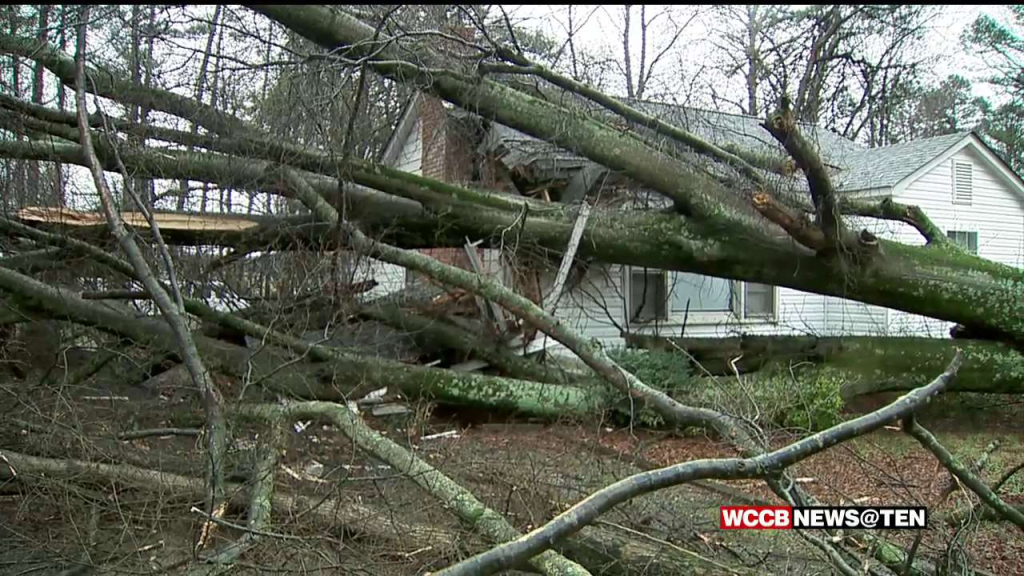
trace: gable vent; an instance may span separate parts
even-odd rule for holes
[[[959,204],[969,205],[972,203],[973,191],[973,164],[968,162],[953,161],[953,196],[952,203]]]

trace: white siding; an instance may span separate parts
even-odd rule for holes
[[[621,335],[622,329],[637,333],[679,336],[683,328],[681,321],[633,324],[627,327],[626,319],[625,276],[622,265],[612,265],[592,268],[581,282],[563,295],[554,315],[567,325],[600,342],[606,347],[623,347],[625,343]],[[824,309],[824,296],[778,287],[778,316],[776,321],[725,319],[715,322],[697,322],[692,317],[687,319],[685,335],[689,337],[724,337],[742,334],[773,335],[802,335],[822,333]],[[542,276],[541,282],[546,292],[553,283],[554,273]],[[562,346],[552,341],[548,343],[548,350],[560,351]]]
[[[885,335],[888,331],[889,320],[888,309],[838,297],[830,296],[825,298],[825,316],[822,325],[822,333],[829,336],[852,335]],[[887,228],[889,222],[866,218],[851,217],[846,220],[848,225],[852,230],[868,229],[881,237],[888,238],[890,234]]]
[[[423,149],[421,136],[422,124],[418,117],[405,140],[406,141],[402,143],[395,167],[400,170],[406,171],[414,174],[421,175]]]
[[[374,289],[362,296],[366,299],[373,299],[401,289],[405,287],[406,268],[372,259],[365,258],[355,272],[354,277],[355,282],[371,279],[377,280],[378,284]],[[401,144],[395,165],[397,169],[419,175],[422,167],[422,152],[421,121],[417,118],[412,128],[405,139]]]
[[[894,201],[920,207],[942,231],[977,231],[979,256],[1019,268],[1024,262],[1024,206],[1018,196],[973,147],[968,146],[934,167],[894,196]],[[889,310],[830,297],[828,307],[829,332],[852,334],[879,334],[878,326],[885,326],[884,333],[893,336],[918,336],[948,337],[952,323],[895,310]],[[860,223],[881,237],[912,245],[924,245],[924,239],[913,227],[899,222],[868,220]],[[972,180],[973,190],[971,205],[953,204],[953,189],[952,170],[954,162],[971,162],[974,167]],[[849,320],[843,327],[834,323],[841,317]]]

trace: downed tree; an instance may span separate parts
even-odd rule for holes
[[[765,124],[805,172],[815,207],[816,222],[794,217],[791,207],[775,201],[771,191],[712,178],[636,134],[543,98],[533,98],[493,80],[482,66],[468,75],[418,43],[406,47],[380,24],[376,29],[329,7],[257,7],[333,53],[325,57],[402,82],[413,82],[469,110],[577,152],[631,178],[668,199],[674,208],[657,214],[595,209],[580,240],[581,259],[700,272],[833,294],[956,321],[1016,344],[1024,334],[1024,310],[1017,296],[1024,281],[1019,271],[941,247],[913,248],[850,233],[836,215],[835,191],[823,166],[784,110]],[[351,245],[387,261],[407,266],[491,299],[568,346],[624,396],[652,404],[666,420],[680,425],[699,424],[716,430],[749,459],[762,458],[761,434],[731,415],[678,403],[620,368],[600,349],[527,300],[476,277],[416,257],[400,248],[463,244],[465,237],[486,238],[492,246],[504,245],[506,231],[518,229],[518,241],[544,252],[560,252],[574,238],[575,212],[564,206],[542,206],[409,175],[385,167],[351,161],[322,162],[334,153],[295,153],[292,146],[208,105],[95,70],[93,83],[68,71],[68,58],[48,46],[22,38],[2,36],[0,50],[38,63],[78,88],[128,104],[165,112],[204,127],[211,135],[186,142],[181,133],[161,129],[148,136],[178,145],[178,149],[120,149],[118,137],[130,133],[123,120],[91,122],[80,104],[80,130],[72,135],[60,117],[14,103],[26,128],[12,141],[0,142],[0,155],[16,159],[87,163],[134,176],[191,179],[300,198],[316,215],[290,230],[265,227],[228,232],[239,249],[302,244],[320,249]],[[0,271],[0,284],[37,309],[112,331],[167,352],[168,332],[156,326],[55,291],[12,271]],[[239,329],[344,370],[340,377],[359,380],[354,389],[337,388],[339,400],[396,375],[420,393],[434,384],[443,392],[453,377],[445,372],[407,371],[390,363],[356,358],[316,347],[260,325],[238,324]],[[807,504],[815,501],[789,478],[783,466],[757,471],[784,501]],[[244,350],[209,340],[196,343],[203,357],[237,371],[252,359]],[[805,534],[844,574],[854,574],[862,559],[833,542]],[[457,381],[482,393],[484,403],[520,385],[516,381],[472,378]],[[489,514],[491,540],[506,540],[516,535]],[[69,145],[65,140],[90,137],[95,130],[97,147]],[[481,519],[476,506],[460,512],[470,525]],[[350,181],[382,191],[384,195],[342,183]],[[743,166],[716,150],[711,153],[729,164]],[[536,397],[536,405],[551,407],[547,397]],[[180,152],[180,145],[203,152]],[[345,406],[330,405],[335,414]],[[190,314],[206,314],[194,306]]]
[[[716,375],[734,375],[734,369],[749,376],[755,384],[760,376],[780,370],[788,374],[794,366],[798,377],[811,373],[822,366],[836,372],[845,381],[840,391],[844,399],[872,393],[908,391],[924,383],[928,374],[942,368],[942,358],[954,349],[962,349],[964,356],[964,363],[949,391],[1000,394],[1024,394],[1024,356],[1014,348],[1003,343],[980,340],[949,340],[914,337],[843,337],[753,336],[719,339],[685,338],[627,334],[626,339],[629,346],[680,353],[681,360],[691,363],[696,374],[705,370]]]
[[[593,261],[693,272],[788,287],[861,301],[960,323],[984,333],[1013,342],[1024,333],[1024,310],[1015,295],[1024,285],[1024,277],[1019,270],[937,245],[916,247],[880,240],[877,249],[854,266],[831,257],[813,254],[774,234],[763,223],[735,213],[730,196],[716,185],[710,187],[723,197],[721,209],[704,208],[699,217],[630,210],[595,209],[587,222],[579,248],[581,256]],[[343,187],[351,213],[368,232],[404,247],[462,246],[467,235],[499,246],[495,231],[520,226],[522,238],[559,254],[570,241],[576,218],[572,207],[546,205],[533,217],[519,218],[527,202],[408,174],[380,165],[339,166],[334,161],[326,170],[336,174],[341,167],[362,185]],[[241,135],[253,156],[220,156],[170,151],[126,150],[120,153],[124,164],[131,172],[149,177],[205,181],[241,188],[256,188],[288,196],[293,193],[275,176],[274,163],[267,160],[280,146],[266,150],[271,137],[256,135],[250,130]],[[252,244],[330,247],[337,239],[325,221],[307,217],[298,220],[312,226],[285,226],[296,219],[272,222],[241,232],[184,231],[184,242],[243,246]],[[488,101],[502,122],[543,139],[551,129],[537,127],[538,118],[547,126],[559,126],[561,116],[574,117],[568,110],[537,101],[483,79],[483,86],[497,90]],[[29,141],[0,141],[0,157],[81,164],[81,149],[72,143]],[[649,160],[662,154],[648,148],[615,158],[633,178],[667,168],[663,160],[652,166]],[[336,179],[308,171],[309,162],[298,161],[302,178],[332,203],[339,189]],[[490,108],[476,108],[479,88],[459,82],[441,95],[486,116]],[[575,141],[571,148],[597,161],[607,161],[607,147],[618,143],[611,133],[600,131],[587,137],[596,149],[592,153]],[[337,18],[328,8],[308,7],[286,10],[288,22],[313,18],[318,29]],[[676,179],[657,179],[655,189],[671,197],[692,194],[701,198],[705,191],[680,190],[677,183],[694,179],[685,169]],[[115,170],[113,152],[100,143],[95,151],[105,166]],[[349,23],[348,32],[358,35],[364,25]],[[4,37],[0,36],[0,49],[15,50]],[[25,50],[26,58],[42,53]],[[333,37],[341,28],[327,32]]]

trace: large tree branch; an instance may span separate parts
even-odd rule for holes
[[[343,404],[320,402],[304,402],[280,406],[274,405],[240,406],[237,410],[252,417],[273,420],[286,419],[290,420],[309,419],[326,420],[335,426],[359,448],[387,463],[396,470],[406,475],[426,492],[446,505],[470,527],[480,531],[485,538],[492,542],[502,542],[518,537],[519,533],[506,519],[480,501],[469,491],[426,462],[385,436],[367,426],[365,422]],[[588,570],[550,550],[531,559],[530,565],[544,574],[559,575],[589,575]]]
[[[110,71],[89,66],[88,74],[94,83],[85,88],[99,96],[138,105],[143,108],[162,111],[193,122],[213,132],[225,134],[243,132],[246,128],[235,118],[190,98],[143,86],[120,77]],[[68,86],[76,87],[78,78],[75,60],[37,40],[0,33],[0,52],[6,53],[34,60],[42,64]]]
[[[30,484],[56,480],[102,484],[117,483],[124,486],[181,497],[202,499],[206,485],[202,479],[123,464],[111,464],[69,459],[44,458],[15,452],[4,449],[2,453],[7,462],[0,461],[0,479],[17,481]],[[318,503],[306,497],[275,490],[270,500],[274,508],[288,516],[305,518],[320,526],[328,529],[343,526],[362,533],[367,538],[385,540],[393,546],[411,551],[426,546],[432,546],[444,551],[452,546],[451,536],[434,527],[410,523],[374,508],[356,502],[338,498],[325,499]],[[250,505],[250,491],[237,484],[228,484],[225,488],[233,503],[242,506]]]
[[[614,400],[599,389],[541,383],[404,364],[394,361],[350,355],[274,332],[263,326],[225,313],[214,311],[201,302],[185,299],[186,309],[200,317],[225,324],[232,329],[261,339],[266,338],[296,352],[324,362],[310,367],[298,366],[269,380],[266,386],[296,397],[341,401],[383,387],[390,387],[410,397],[420,397],[446,404],[525,414],[547,419],[589,416],[613,407]],[[16,296],[16,304],[29,311],[94,327],[131,339],[138,345],[172,353],[180,351],[175,337],[166,323],[134,318],[8,269],[0,268],[0,288]],[[213,369],[237,376],[245,375],[253,362],[263,373],[274,374],[275,366],[264,366],[277,357],[253,358],[249,350],[197,334],[194,339],[204,359]],[[357,383],[346,388],[318,384],[321,378],[331,379],[336,375],[345,375],[345,381]]]
[[[751,219],[737,212],[724,209],[722,203],[730,197],[717,183],[680,163],[672,156],[652,148],[635,137],[561,106],[532,97],[486,78],[473,77],[430,67],[443,64],[427,48],[417,49],[417,55],[423,62],[422,66],[403,60],[397,48],[381,49],[371,42],[376,30],[345,13],[323,6],[253,5],[251,9],[268,16],[325,48],[368,59],[366,64],[384,76],[398,81],[416,84],[465,109],[578,153],[613,170],[620,170],[634,180],[673,200],[684,214],[722,223],[751,223]]]
[[[666,214],[594,208],[580,245],[580,257],[606,262],[684,271],[765,283],[847,298],[983,328],[986,333],[1009,335],[1013,341],[1024,337],[1024,305],[1014,294],[1014,286],[1024,286],[1021,271],[962,253],[926,250],[881,240],[881,257],[867,270],[853,269],[845,271],[856,279],[836,274],[828,262],[794,249],[791,242],[769,238],[745,228],[699,224]],[[495,232],[521,224],[524,238],[541,247],[560,253],[571,238],[573,215],[556,206],[548,206],[542,217],[530,217],[519,223],[521,208],[514,211],[468,204],[482,193],[412,175],[384,170],[366,170],[366,183],[393,194],[419,198],[444,210],[425,214],[420,204],[358,187],[346,188],[346,196],[352,200],[350,215],[386,241],[408,247],[461,246],[466,236],[500,241]],[[123,150],[124,164],[138,175],[219,182],[222,186],[257,187],[289,195],[279,180],[267,176],[268,162],[213,155]],[[309,218],[296,218],[312,225],[296,229],[280,226],[277,219],[266,219],[266,226],[250,233],[191,233],[175,238],[169,231],[168,242],[274,245],[278,244],[328,246],[335,242],[327,223],[314,224]],[[0,156],[82,164],[80,146],[8,141],[0,143]],[[305,172],[303,178],[327,198],[337,192],[337,181]],[[972,295],[969,306],[963,298],[965,292]]]
[[[826,168],[819,155],[812,145],[802,134],[797,125],[796,118],[784,99],[782,107],[765,122],[764,126],[772,135],[783,146],[804,172],[809,186],[816,213],[816,222],[821,228],[829,242],[830,246],[837,250],[846,240],[844,225],[837,206],[838,202],[836,190]]]
[[[844,214],[899,221],[906,223],[914,227],[925,238],[927,245],[940,246],[949,246],[950,242],[942,229],[935,225],[919,207],[914,205],[906,205],[895,202],[890,198],[885,198],[877,204],[871,204],[843,198],[839,204],[839,211]]]
[[[484,64],[480,66],[483,71],[505,74],[525,74],[537,76],[565,90],[583,97],[626,119],[638,124],[687,147],[698,153],[728,164],[762,187],[767,187],[767,183],[760,171],[745,158],[749,153],[740,149],[727,150],[703,139],[686,130],[668,123],[605,94],[585,84],[576,81],[529,60],[525,56],[501,47],[497,47],[497,57],[516,65],[514,66],[490,65]]]
[[[649,387],[631,374],[623,370],[595,343],[587,340],[536,304],[495,281],[441,262],[429,256],[374,241],[349,223],[340,220],[337,211],[297,174],[286,169],[281,174],[297,197],[319,218],[339,227],[347,234],[347,241],[355,249],[383,261],[417,271],[443,283],[465,289],[499,304],[533,326],[566,346],[591,368],[628,397],[643,401],[668,420],[678,425],[693,425],[708,426],[727,434],[733,426],[719,414],[708,410],[682,405],[663,392]]]

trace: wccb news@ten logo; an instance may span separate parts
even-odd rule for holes
[[[798,529],[923,529],[927,527],[927,511],[925,507],[907,506],[885,507],[834,507],[827,506],[811,507],[769,506],[721,506],[720,511],[720,528],[725,529]]]

